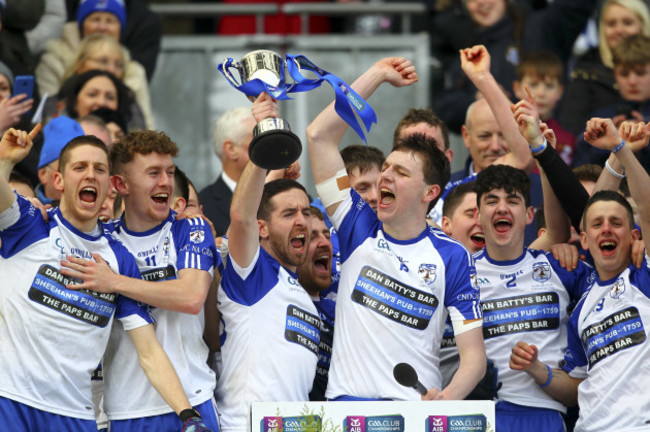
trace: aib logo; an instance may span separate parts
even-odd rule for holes
[[[428,432],[447,432],[447,416],[430,416],[428,420]]]
[[[263,432],[282,432],[282,427],[283,421],[282,417],[264,417],[263,422]]]
[[[346,426],[345,430],[349,432],[365,432],[365,418],[362,416],[348,416],[346,420]]]

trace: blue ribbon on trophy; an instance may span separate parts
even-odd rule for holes
[[[335,111],[366,143],[366,136],[357,119],[355,113],[359,116],[368,132],[373,124],[377,122],[376,114],[369,104],[339,77],[320,68],[303,55],[287,55],[286,62],[275,52],[268,50],[257,50],[246,54],[239,63],[230,58],[218,65],[218,69],[227,79],[232,86],[250,97],[256,98],[262,92],[268,92],[274,99],[283,100],[291,99],[287,93],[292,93],[309,91],[320,86],[324,82],[330,83],[335,93]],[[305,78],[302,74],[301,70],[311,71],[319,78],[313,79]],[[294,82],[290,83],[285,82],[284,66],[285,62],[290,75]],[[230,72],[230,68],[236,68],[241,76],[241,82],[237,81]]]
[[[292,55],[288,54],[286,64],[290,75],[295,82],[290,89],[291,92],[309,91],[321,85],[323,81],[328,82],[332,87],[335,93],[335,110],[340,117],[347,122],[350,127],[366,142],[366,137],[355,116],[355,112],[362,121],[367,131],[370,131],[372,124],[377,122],[376,114],[369,104],[341,79],[335,75],[328,72],[320,68],[303,55]],[[307,70],[313,73],[319,77],[318,79],[310,79],[306,78],[302,75],[301,70]]]

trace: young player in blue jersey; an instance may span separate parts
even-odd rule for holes
[[[146,307],[122,296],[82,289],[73,291],[67,288],[81,281],[64,275],[61,269],[62,262],[77,257],[89,258],[93,252],[102,255],[112,270],[136,278],[140,277],[136,262],[123,245],[104,234],[98,222],[98,214],[109,187],[109,162],[106,146],[93,136],[79,136],[66,145],[60,153],[59,169],[54,178],[55,185],[62,194],[59,208],[48,211],[47,221],[28,201],[13,192],[6,182],[12,167],[27,155],[40,125],[29,134],[11,129],[7,132],[0,143],[0,236],[2,240],[0,273],[7,282],[0,291],[0,337],[3,342],[0,352],[0,430],[35,430],[49,432],[68,430],[93,432],[97,430],[92,403],[91,375],[99,363],[109,341],[113,318],[117,317],[128,334],[137,354],[139,362],[154,386],[173,410],[184,419],[183,429],[207,431],[193,412],[172,365],[156,339],[152,318]]]
[[[306,261],[297,267],[298,281],[310,296],[318,311],[321,321],[320,333],[319,354],[315,380],[310,396],[311,401],[324,401],[331,358],[335,319],[335,296],[338,288],[339,272],[332,267],[333,261],[333,249],[330,230],[325,223],[323,213],[317,208],[311,205],[310,209],[312,226],[309,247]]]
[[[85,281],[81,286],[125,295],[155,307],[151,312],[156,320],[156,334],[183,382],[188,399],[201,414],[206,425],[215,431],[219,428],[213,393],[216,383],[215,374],[207,365],[208,349],[202,338],[204,325],[202,309],[219,257],[209,225],[201,218],[177,219],[177,214],[169,208],[174,188],[174,157],[179,152],[176,145],[165,133],[153,131],[131,132],[112,146],[111,153],[114,186],[123,198],[125,209],[123,215],[106,228],[116,239],[120,240],[135,257],[143,279],[135,281],[125,276],[110,272],[99,256],[94,261],[72,260],[65,273]],[[114,432],[141,431],[155,423],[157,431],[171,432],[179,429],[178,420],[155,392],[140,369],[132,362],[133,348],[119,328],[114,328],[112,338],[117,342],[106,352],[104,361],[105,381],[104,408],[110,421],[110,430]]]
[[[487,357],[494,361],[499,371],[500,388],[497,393],[496,428],[501,431],[565,431],[562,413],[567,409],[535,385],[531,377],[508,368],[510,348],[522,338],[522,333],[544,348],[545,361],[556,365],[567,343],[566,332],[569,304],[581,297],[585,284],[581,282],[592,270],[582,263],[571,272],[564,269],[551,253],[543,253],[553,245],[569,239],[569,222],[542,171],[542,179],[547,227],[546,233],[533,242],[530,249],[524,247],[525,226],[533,222],[534,211],[530,204],[530,181],[523,171],[504,165],[491,165],[478,173],[474,188],[477,195],[478,219],[484,232],[486,244],[484,250],[474,255],[483,308],[483,328]],[[522,135],[534,151],[546,142],[541,130],[538,113],[533,104],[520,105],[515,114],[515,119]],[[572,184],[567,178],[567,185],[579,184],[575,177]]]
[[[543,350],[530,341],[521,341],[512,350],[510,365],[514,369],[526,371],[550,396],[568,405],[579,403],[580,415],[575,430],[581,432],[613,430],[622,431],[636,431],[647,430],[650,419],[650,400],[647,396],[650,373],[648,335],[650,307],[650,268],[645,257],[643,268],[637,269],[632,262],[631,247],[634,240],[639,238],[639,231],[635,229],[632,209],[624,197],[613,191],[598,191],[590,198],[584,211],[581,244],[591,252],[597,274],[590,282],[589,290],[579,301],[570,319],[568,329],[568,345],[563,363],[560,368],[553,368],[540,359]],[[650,233],[650,178],[632,152],[646,146],[650,132],[644,123],[623,122],[618,131],[610,119],[593,118],[588,123],[584,139],[596,147],[614,153],[624,169],[631,195],[638,205],[640,227],[643,232]],[[647,234],[644,238],[646,249],[650,246]]]
[[[231,204],[227,263],[223,272],[218,297],[225,337],[221,347],[223,366],[216,390],[221,417],[222,432],[245,432],[250,430],[250,403],[257,401],[307,401],[314,379],[318,358],[320,323],[318,312],[308,294],[298,283],[296,268],[306,260],[311,231],[311,219],[309,199],[302,185],[290,179],[279,179],[265,184],[266,170],[249,162],[238,181]],[[265,92],[253,103],[253,113],[257,121],[280,114],[276,103]]]
[[[546,235],[532,244],[530,249],[524,248],[524,229],[533,219],[533,212],[529,199],[529,179],[523,171],[504,165],[491,165],[477,175],[475,187],[477,195],[478,215],[486,240],[485,249],[474,256],[483,309],[483,333],[488,358],[494,362],[499,371],[498,402],[496,406],[496,429],[500,431],[564,431],[562,414],[567,409],[535,385],[531,377],[508,368],[510,348],[525,336],[544,348],[545,361],[557,365],[567,344],[566,336],[567,310],[570,303],[579,298],[583,291],[582,277],[591,271],[582,263],[572,272],[563,269],[558,261],[543,251],[564,238],[553,238],[555,226],[564,224],[564,237],[568,238],[568,223],[563,213],[553,206],[554,197],[545,194],[545,207],[563,220],[558,224],[549,216]]]
[[[347,174],[337,147],[347,128],[346,124],[336,113],[332,103],[313,121],[307,131],[312,169],[320,197],[339,235],[342,262],[336,311],[337,321],[328,386],[326,396],[331,399],[391,399],[406,400],[421,399],[417,391],[399,385],[393,378],[393,368],[398,363],[407,362],[414,366],[422,382],[429,390],[426,398],[463,399],[484,374],[486,361],[482,337],[478,291],[470,284],[470,274],[474,271],[471,257],[461,245],[438,230],[427,226],[426,215],[449,176],[449,161],[432,140],[418,134],[409,137],[395,147],[384,163],[377,184],[380,193],[376,213],[350,188]],[[379,61],[351,85],[361,97],[368,98],[384,81],[399,87],[417,82],[414,65],[402,58],[387,58]],[[442,331],[448,311],[456,331],[461,360],[459,370],[447,387],[441,390],[441,374],[436,366]]]

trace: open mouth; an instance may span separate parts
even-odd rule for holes
[[[97,199],[97,191],[95,188],[91,187],[85,187],[80,191],[79,196],[80,200],[86,203],[95,203]]]
[[[381,188],[380,191],[380,196],[381,204],[386,205],[390,205],[395,200],[395,196],[393,192],[386,188]]]
[[[313,263],[314,261],[314,266],[317,271],[323,273],[329,273],[330,269],[330,258],[329,254],[325,253],[315,257]]]
[[[471,243],[472,242],[476,247],[481,248],[485,247],[485,237],[483,233],[476,233],[470,236]]]
[[[615,251],[617,247],[617,243],[615,241],[611,240],[604,240],[599,243],[599,247],[603,255],[607,256],[612,255]]]
[[[301,233],[293,237],[290,242],[292,247],[295,249],[300,250],[304,250],[305,246],[305,234]]]
[[[494,228],[497,233],[505,233],[509,231],[512,226],[512,222],[508,219],[499,219],[493,224]]]
[[[159,193],[161,194],[156,194],[152,196],[152,200],[158,204],[167,204],[168,200],[168,194],[166,193]]]

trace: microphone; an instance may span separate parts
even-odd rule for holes
[[[416,371],[410,364],[406,363],[400,363],[395,366],[393,372],[394,377],[398,383],[406,387],[411,387],[415,389],[419,394],[423,395],[427,395],[427,390],[425,386],[418,380],[418,376]]]

